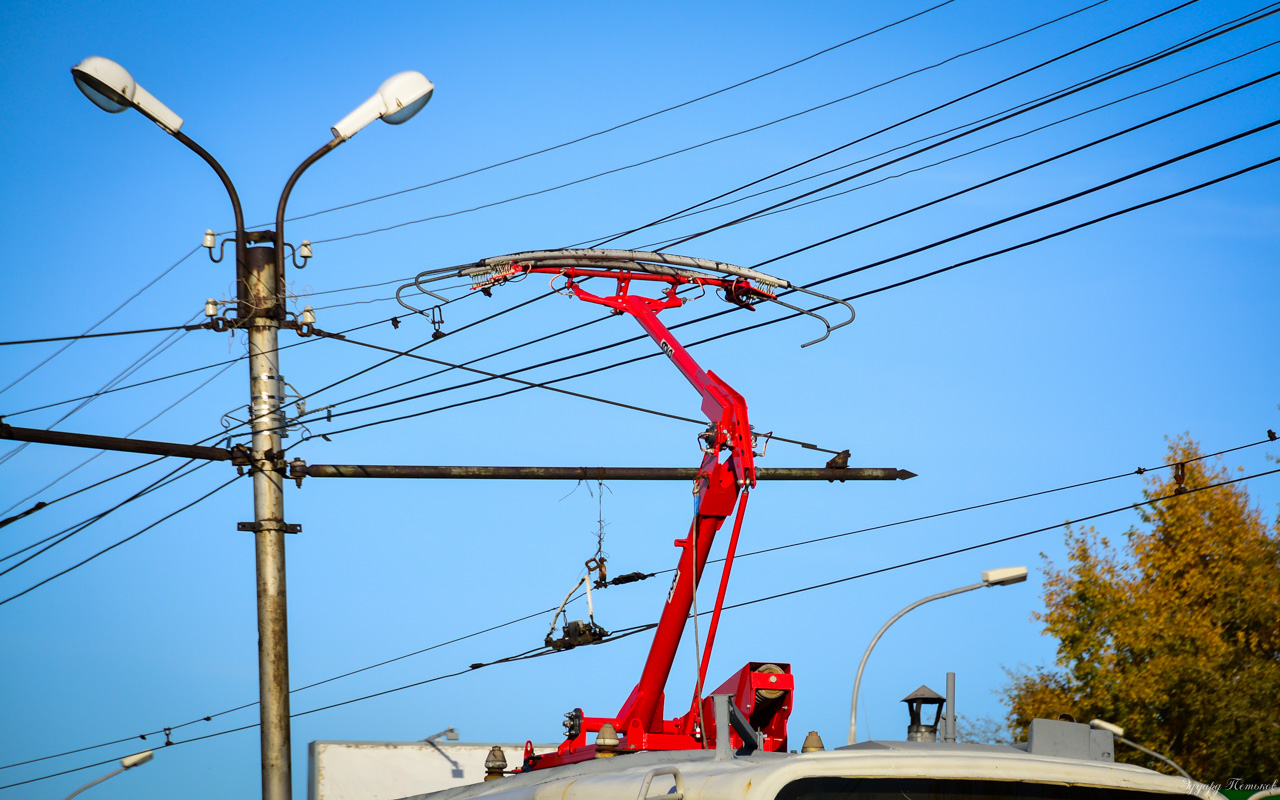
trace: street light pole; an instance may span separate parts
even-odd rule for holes
[[[247,247],[246,293],[252,312],[247,320],[248,330],[251,444],[250,455],[253,488],[259,660],[261,743],[263,798],[267,800],[290,800],[292,783],[285,547],[284,500],[281,469],[283,463],[281,402],[283,385],[278,354],[279,308],[274,246]]]
[[[152,760],[154,753],[150,750],[126,757],[120,760],[121,767],[87,784],[72,792],[65,800],[70,800],[86,790],[128,770],[146,763]]]
[[[278,200],[275,231],[247,233],[239,197],[226,171],[208,152],[180,131],[183,120],[135,82],[130,74],[115,62],[94,55],[71,69],[78,88],[94,103],[111,114],[135,108],[206,161],[217,174],[229,194],[234,210],[237,300],[235,318],[225,321],[230,328],[246,328],[249,354],[249,417],[251,433],[249,464],[252,473],[254,520],[237,527],[254,532],[258,616],[262,782],[264,800],[290,800],[292,792],[286,575],[284,533],[299,529],[284,522],[284,454],[281,441],[286,422],[282,412],[284,384],[279,362],[278,332],[282,324],[291,327],[284,305],[284,221],[288,197],[304,170],[377,118],[394,125],[407,121],[429,101],[435,86],[418,72],[402,72],[385,81],[376,93],[331,129],[334,138],[306,159],[293,171]],[[211,255],[215,243],[212,232],[205,236]],[[209,316],[216,315],[216,307],[209,307]]]
[[[857,704],[862,676],[865,666],[874,647],[883,634],[899,619],[916,608],[929,602],[986,587],[1008,585],[1025,581],[1028,573],[1026,567],[1012,567],[983,571],[981,582],[925,597],[909,605],[890,618],[875,634],[863,655],[856,673],[851,705],[850,726],[847,744],[852,745],[857,743],[856,719]],[[954,713],[952,709],[947,709],[948,714]]]

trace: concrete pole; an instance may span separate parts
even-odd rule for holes
[[[282,433],[281,405],[284,387],[278,357],[279,304],[274,246],[248,247],[245,271],[251,318],[248,327],[252,478],[253,482],[259,652],[262,783],[264,800],[291,800],[291,748],[286,585],[285,572]]]

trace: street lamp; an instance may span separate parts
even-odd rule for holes
[[[1091,728],[1110,732],[1116,740],[1121,742],[1161,761],[1169,765],[1188,780],[1194,780],[1184,769],[1167,757],[1123,737],[1124,729],[1118,725],[1099,719],[1094,719],[1089,723]]]
[[[912,610],[928,602],[986,587],[1009,585],[1025,581],[1028,574],[1027,567],[1019,566],[982,571],[981,582],[926,597],[909,605],[891,618],[879,630],[872,639],[861,660],[856,673],[851,705],[850,726],[848,740],[849,745],[856,744],[856,716],[858,695],[863,671],[873,648],[884,633],[899,619]]]
[[[180,131],[183,120],[140,86],[122,66],[108,59],[93,55],[71,69],[76,85],[95,105],[114,114],[133,107],[206,161],[219,177],[231,199],[235,220],[237,306],[234,318],[216,318],[216,303],[205,306],[213,329],[247,328],[249,349],[251,446],[248,457],[253,479],[254,522],[238,524],[240,530],[254,531],[257,578],[263,797],[272,800],[290,800],[291,791],[288,658],[284,534],[300,528],[284,522],[283,479],[285,468],[281,441],[284,425],[281,411],[284,383],[278,357],[278,332],[281,327],[309,328],[310,320],[289,320],[284,308],[284,216],[289,195],[302,173],[319,159],[377,118],[396,125],[405,122],[424,107],[434,91],[434,85],[418,72],[402,72],[385,81],[375,94],[331,128],[334,138],[302,162],[287,181],[278,202],[275,231],[246,232],[239,195],[225,170],[208,152]],[[212,260],[214,237],[206,233],[205,242]]]
[[[65,800],[69,800],[84,791],[127,770],[146,763],[153,759],[154,752],[149,750],[136,754],[121,759],[121,768],[107,774],[81,787],[70,794]]]

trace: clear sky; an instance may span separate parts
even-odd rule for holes
[[[751,266],[1039,162],[1280,70],[1280,15],[1266,18],[916,155],[925,146],[1180,44],[1257,10],[1254,3],[1202,0],[1089,47],[1176,4],[1133,0],[1022,3],[960,0],[849,43],[937,3],[167,3],[9,2],[0,7],[6,122],[0,130],[5,341],[77,334],[116,331],[183,325],[232,291],[231,259],[215,265],[197,247],[204,229],[232,229],[229,201],[209,167],[137,112],[106,116],[75,90],[68,68],[91,54],[113,58],[186,121],[182,130],[219,159],[236,182],[250,225],[268,221],[290,171],[330,137],[328,129],[394,72],[419,69],[438,85],[430,105],[403,127],[371,126],[314,166],[292,194],[287,240],[316,242],[310,266],[288,272],[297,307],[316,306],[319,326],[398,351],[427,342],[433,327],[387,298],[414,273],[516,251],[594,242],[692,206],[856,140],[862,141],[725,198],[739,202],[625,236],[614,245],[641,250],[701,231],[870,169],[775,214],[694,238],[671,251]],[[823,537],[1159,466],[1169,437],[1189,433],[1210,452],[1260,441],[1279,421],[1277,165],[855,301],[857,321],[810,348],[817,323],[790,320],[693,347],[694,356],[744,394],[759,430],[852,453],[852,465],[900,467],[920,474],[907,483],[761,484],[746,515],[742,552]],[[257,723],[253,539],[235,524],[253,517],[247,480],[149,528],[234,477],[215,463],[124,506],[62,542],[61,532],[122,502],[183,465],[170,459],[90,489],[0,529],[2,601],[145,529],[145,533],[0,607],[0,787],[109,760],[171,740],[152,763],[92,789],[92,797],[249,797],[259,790],[258,738]],[[668,570],[689,519],[687,485],[584,484],[310,480],[287,491],[289,603],[293,686],[303,687],[535,613],[522,622],[293,694],[296,713],[404,686],[539,647],[555,607],[594,553],[601,514],[611,573]],[[968,548],[977,549],[726,612],[709,676],[714,686],[750,659],[790,662],[798,682],[791,731],[843,744],[854,669],[870,637],[890,615],[922,596],[974,582],[986,567],[1029,565],[1029,582],[943,600],[908,615],[879,642],[864,679],[860,730],[878,739],[905,736],[904,695],[956,672],[961,715],[997,717],[1005,671],[1051,664],[1055,650],[1036,622],[1044,560],[1063,562],[1062,529],[982,544],[1140,501],[1142,479],[1133,477],[740,559],[727,599],[734,604]],[[282,372],[311,411],[286,443],[312,464],[697,465],[696,425],[540,390],[423,413],[514,388],[453,371],[404,357],[373,369],[386,355],[350,344],[286,334]],[[847,298],[1145,204],[1280,156],[1280,133],[1270,128],[1056,206],[905,257],[893,258],[1275,122],[1279,83],[1273,78],[1053,162],[762,267],[802,285],[889,258],[893,260],[817,288]],[[181,442],[203,441],[244,416],[243,338],[197,330],[0,348],[0,412],[11,425]],[[612,715],[636,682],[649,638],[641,635],[548,658],[503,664],[294,719],[295,794],[304,797],[309,740],[417,740],[451,725],[468,741],[556,741],[565,710]],[[533,342],[476,366],[505,373],[630,338],[640,330],[625,317],[550,336],[603,316],[597,307],[546,293],[537,279],[445,306],[443,338],[418,352],[452,364]],[[4,517],[143,465],[144,457],[89,452],[33,444],[0,464]],[[576,392],[696,418],[698,399],[665,359],[651,358],[559,384]],[[657,619],[668,576],[598,593],[595,619],[612,631]],[[540,382],[655,353],[644,340],[520,373]],[[62,796],[110,769],[107,764],[4,790],[14,799]],[[765,307],[677,329],[687,343],[784,315]],[[774,441],[762,466],[822,466],[828,455]],[[1275,445],[1238,450],[1224,462],[1243,476],[1274,469]],[[671,708],[687,704],[696,665],[686,645],[667,688]],[[662,317],[671,326],[728,308],[711,295]],[[467,174],[689,102],[681,108],[518,162]],[[1274,475],[1247,484],[1270,519],[1280,486]],[[1128,510],[1093,523],[1113,540],[1138,519]],[[707,99],[693,100],[844,43],[826,53]],[[77,398],[153,379],[84,404]]]

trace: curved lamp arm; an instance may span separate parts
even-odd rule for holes
[[[895,622],[913,609],[932,601],[978,589],[989,585],[981,582],[975,584],[947,591],[924,598],[909,605],[900,611],[886,622],[873,637],[862,657],[856,674],[851,707],[851,714],[848,744],[856,744],[856,720],[857,702],[862,675],[870,654],[875,645],[881,637]]]
[[[396,74],[382,83],[376,93],[331,128],[334,138],[302,162],[287,181],[278,203],[275,230],[276,267],[278,284],[277,291],[283,291],[284,259],[284,241],[283,228],[287,203],[294,186],[304,171],[321,158],[374,120],[381,119],[389,124],[400,124],[408,120],[425,106],[433,94],[434,84],[419,72],[410,71]]]
[[[245,252],[243,212],[238,193],[225,170],[209,153],[180,130],[183,120],[137,83],[128,71],[114,61],[98,56],[92,56],[72,67],[71,71],[77,86],[88,99],[108,113],[120,113],[131,107],[151,120],[198,155],[211,166],[222,182],[232,202],[236,231],[237,282],[242,284]]]
[[[1025,581],[1028,573],[1026,567],[1011,567],[983,571],[981,582],[929,596],[910,604],[887,621],[874,636],[863,655],[857,670],[851,704],[850,727],[847,745],[856,744],[856,721],[857,703],[862,675],[872,649],[884,633],[899,619],[914,609],[929,602],[989,586],[1001,586]]]

